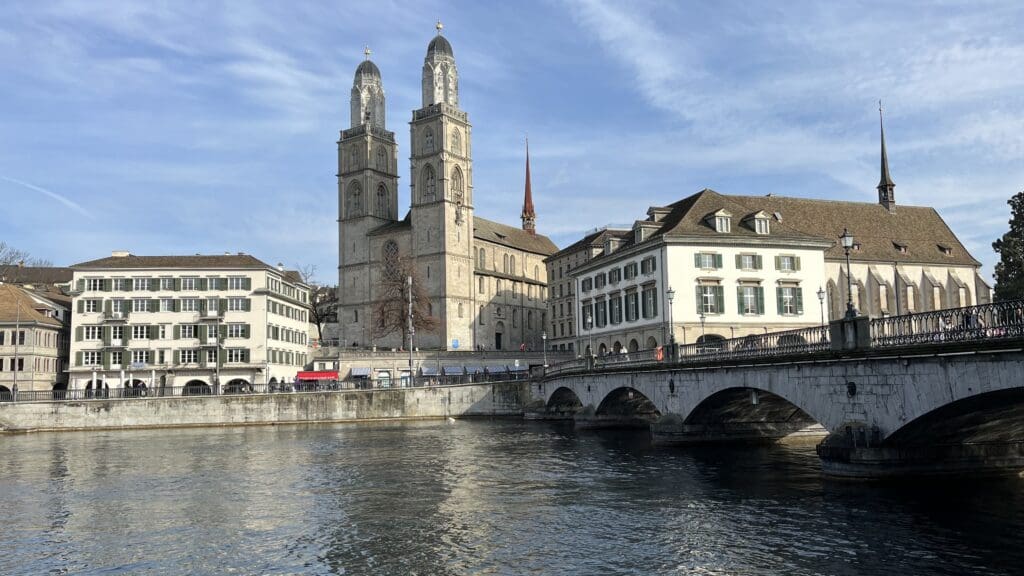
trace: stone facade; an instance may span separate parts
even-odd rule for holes
[[[539,348],[544,324],[547,275],[541,260],[556,249],[547,237],[475,217],[472,157],[472,128],[466,113],[459,108],[457,67],[450,44],[440,33],[430,42],[423,66],[423,107],[413,112],[410,124],[411,208],[401,221],[397,215],[397,146],[383,119],[383,91],[379,69],[368,60],[358,67],[353,89],[351,128],[342,132],[339,144],[339,324],[343,349],[400,348],[407,345],[398,329],[384,334],[376,311],[382,299],[381,282],[397,258],[413,264],[416,278],[429,300],[428,313],[440,321],[436,330],[416,333],[414,346],[421,349],[480,349]]]
[[[46,391],[63,389],[67,384],[67,376],[69,347],[68,343],[69,309],[59,301],[49,299],[28,289],[3,283],[0,287],[0,399],[8,399],[17,385],[18,391]]]

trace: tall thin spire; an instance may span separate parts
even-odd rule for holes
[[[522,213],[521,217],[522,221],[522,229],[532,234],[536,234],[535,227],[536,215],[532,197],[530,169],[529,154],[528,137],[526,140],[526,163],[525,178],[524,201]]]
[[[883,115],[883,107],[880,99],[879,104],[880,132],[881,140],[881,174],[879,183],[877,187],[879,198],[879,203],[885,207],[890,213],[895,211],[894,183],[890,175],[885,141]]]

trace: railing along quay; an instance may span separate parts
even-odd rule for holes
[[[118,387],[114,386],[97,389],[81,389],[36,391],[0,392],[0,402],[67,402],[89,400],[129,400],[147,398],[209,396],[242,396],[320,392],[336,392],[358,390],[366,391],[411,388],[470,385],[521,381],[530,379],[526,370],[503,373],[487,373],[435,376],[418,376],[384,381],[364,379],[306,381],[282,383],[212,386]]]
[[[832,349],[831,332],[827,325],[698,343],[661,347],[652,350],[612,353],[604,356],[584,357],[550,365],[545,372],[546,376],[625,367],[638,368],[650,366],[687,365],[793,356],[826,352]],[[1024,337],[1024,300],[1009,301],[872,319],[868,322],[871,348],[894,348],[959,342],[986,341]]]

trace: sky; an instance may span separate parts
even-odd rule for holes
[[[600,225],[629,226],[653,205],[666,205],[707,187],[728,194],[768,194],[875,202],[879,177],[878,100],[884,101],[886,139],[897,204],[934,206],[990,276],[997,258],[990,244],[1008,229],[1008,198],[1024,188],[1024,6],[1019,0],[957,2],[667,2],[596,0],[477,2],[346,0],[341,2],[7,1],[0,20],[0,240],[61,266],[128,251],[142,255],[241,252],[291,267],[314,265],[320,282],[337,281],[337,151],[339,131],[350,126],[348,94],[365,45],[382,72],[389,126],[399,139],[400,206],[409,207],[409,119],[420,103],[420,67],[439,18],[454,49],[460,77],[460,104],[473,125],[475,214],[518,227],[523,195],[524,139],[529,136],[533,193],[540,231],[563,247]]]

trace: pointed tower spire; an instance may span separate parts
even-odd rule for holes
[[[532,196],[529,156],[528,137],[526,140],[526,171],[525,178],[524,201],[523,208],[521,216],[523,229],[531,234],[536,234],[535,228],[536,216]]]
[[[880,133],[881,137],[881,174],[879,183],[877,187],[879,199],[879,203],[883,206],[890,212],[895,212],[894,183],[890,175],[884,134],[883,111],[881,100],[879,102]]]

